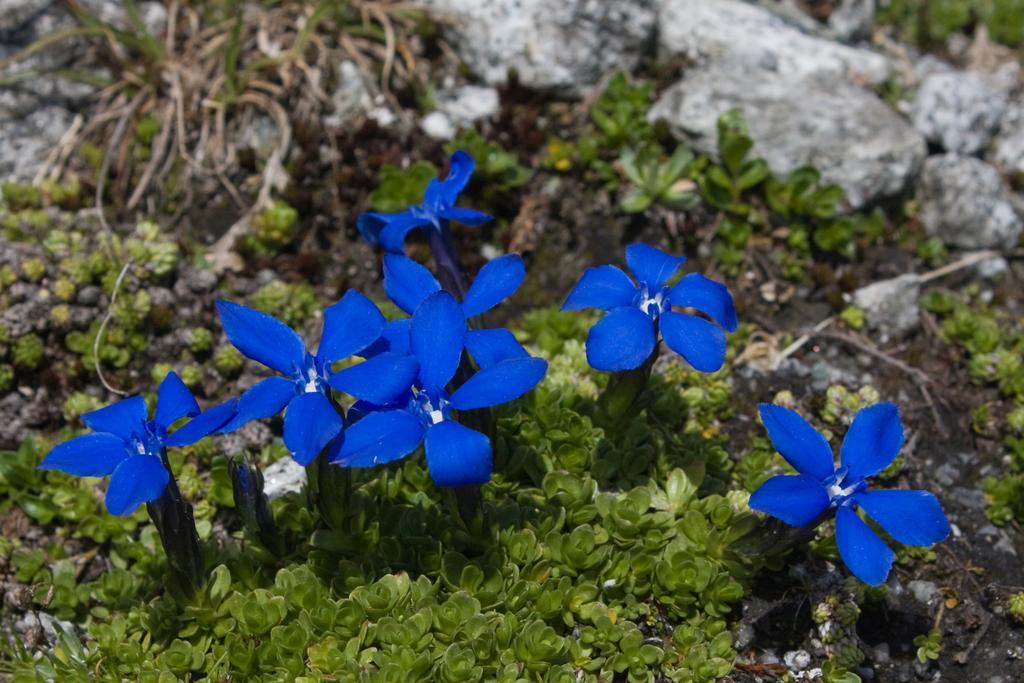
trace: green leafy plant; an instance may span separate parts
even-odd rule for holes
[[[649,147],[644,147],[640,151],[628,150],[621,155],[620,161],[625,175],[635,187],[622,197],[621,204],[624,210],[632,213],[644,211],[656,202],[670,209],[681,210],[693,208],[700,200],[695,192],[696,184],[686,177],[694,160],[693,153],[680,145],[667,160],[662,161],[656,151]]]

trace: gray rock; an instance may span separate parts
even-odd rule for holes
[[[0,137],[0,179],[11,178],[24,181],[31,180],[44,162],[52,149],[61,139],[69,127],[73,118],[72,114],[65,108],[57,106],[48,106],[36,110],[25,116],[17,116],[4,120],[0,117],[0,127],[4,132]]]
[[[1024,174],[1024,99],[1019,99],[1009,104],[1000,124],[1000,129],[994,140],[992,160],[997,165],[1010,172]]]
[[[510,70],[516,71],[520,84],[533,89],[553,91],[557,94],[578,95],[593,88],[606,73],[615,69],[631,70],[652,47],[656,20],[654,0],[491,0],[419,0],[420,4],[443,20],[443,29],[469,70],[484,82],[494,85],[504,83]]]
[[[882,83],[889,75],[891,67],[887,58],[873,52],[843,45],[803,30],[799,25],[765,8],[737,0],[659,0],[659,47],[663,53],[681,54],[695,61],[733,61],[741,68],[791,77],[821,76],[833,78],[857,77],[873,84]]]
[[[930,141],[941,146],[944,150],[961,154],[975,154],[986,147],[997,129],[1007,103],[1005,93],[980,74],[960,71],[932,73],[923,80],[911,105],[911,116],[914,126]]]
[[[920,294],[920,278],[915,274],[906,274],[895,278],[879,281],[856,290],[851,297],[852,303],[864,311],[867,327],[878,333],[883,343],[891,339],[899,338],[916,329],[920,322],[920,313],[918,305]]]
[[[735,107],[744,112],[755,144],[752,154],[766,159],[775,174],[786,174],[806,164],[819,168],[825,181],[843,186],[848,204],[854,208],[901,191],[915,174],[927,152],[924,140],[915,130],[876,96],[840,78],[793,79],[781,77],[767,70],[737,68],[736,62],[724,62],[688,70],[683,80],[668,89],[649,112],[649,119],[665,118],[676,135],[704,153],[715,154],[717,147],[717,121],[720,115]]]
[[[996,169],[987,163],[974,158],[948,154],[927,158],[917,185],[919,217],[929,235],[941,238],[946,245],[967,249],[1013,248],[1018,242],[1022,228],[1021,218],[1013,207],[1012,198]]]
[[[873,27],[876,10],[875,0],[841,0],[828,18],[828,27],[842,40],[846,41],[869,38]]]
[[[264,491],[270,501],[289,494],[301,492],[307,481],[305,468],[290,457],[285,457],[270,465],[263,471],[264,479]]]

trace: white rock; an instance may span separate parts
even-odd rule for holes
[[[270,501],[287,495],[301,492],[307,481],[306,471],[304,467],[296,462],[290,457],[283,457],[263,470],[264,482],[264,492]]]
[[[461,87],[439,92],[435,97],[436,109],[446,115],[459,127],[467,126],[478,120],[485,119],[497,114],[500,108],[500,99],[498,91],[491,87],[485,87],[473,85],[466,85]]]
[[[371,109],[373,102],[373,94],[362,73],[354,62],[350,60],[344,60],[338,65],[337,84],[330,96],[334,109],[333,113],[325,118],[325,123],[330,126],[337,127]]]
[[[865,38],[869,37],[874,24],[876,9],[876,0],[840,0],[838,5],[829,16],[828,23],[829,28],[842,40],[846,41]]]
[[[594,87],[606,73],[615,69],[632,69],[653,43],[656,18],[653,0],[419,0],[419,4],[439,17],[444,31],[471,72],[489,85],[505,83],[510,70],[515,70],[520,83],[529,88],[553,91],[557,94],[578,95]]]
[[[1009,104],[1000,124],[1000,129],[994,141],[992,160],[998,165],[1007,171],[1014,173],[1024,173],[1024,99],[1019,99]]]
[[[914,274],[906,274],[895,278],[878,281],[857,290],[851,295],[851,302],[864,311],[867,327],[879,335],[883,343],[902,336],[917,328],[920,321],[918,302],[920,295],[920,278]]]
[[[810,654],[805,650],[795,650],[784,653],[783,658],[783,662],[788,669],[793,672],[799,672],[805,670],[810,666],[812,659]]]
[[[942,239],[946,245],[966,249],[1013,248],[1018,242],[1022,229],[1022,222],[1013,205],[1010,193],[1004,186],[998,171],[989,164],[974,158],[949,154],[930,157],[925,162],[917,187],[917,197],[919,204],[919,217],[929,235]]]
[[[846,46],[802,30],[799,26],[765,8],[738,0],[659,0],[659,45],[662,53],[681,54],[693,60],[733,61],[759,72],[767,72],[789,77],[822,76],[837,78],[855,77],[873,84],[881,83],[890,75],[891,65],[885,57],[871,51]]]
[[[873,94],[840,78],[795,79],[780,76],[769,70],[749,69],[727,61],[689,69],[681,81],[667,90],[649,112],[649,119],[665,118],[674,133],[700,151],[714,155],[717,150],[717,118],[734,107],[744,112],[755,145],[751,155],[764,158],[776,174],[786,174],[803,165],[817,167],[826,182],[835,183],[845,189],[848,203],[853,207],[899,193],[916,173],[927,152],[924,140],[907,122]]]
[[[986,147],[997,129],[1007,103],[1006,94],[986,77],[973,72],[949,71],[938,73],[933,73],[924,78],[911,105],[911,116],[914,126],[930,141],[940,146],[946,151],[962,154],[975,154]]]
[[[448,115],[440,111],[433,111],[424,116],[420,122],[420,126],[424,133],[435,139],[442,140],[449,140],[455,137],[457,129],[454,123]]]

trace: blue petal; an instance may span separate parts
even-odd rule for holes
[[[379,238],[380,244],[388,253],[403,254],[405,238],[410,231],[430,223],[428,219],[414,215],[410,212],[406,211],[393,216],[381,231]]]
[[[423,440],[424,428],[419,419],[404,410],[389,410],[366,415],[350,426],[344,433],[344,441],[333,462],[342,466],[355,467],[368,467],[389,462],[403,457],[414,451]]]
[[[380,234],[392,215],[375,212],[367,212],[357,217],[357,228],[366,241],[372,246],[378,246],[380,242]]]
[[[718,282],[709,279],[697,273],[692,273],[683,277],[670,291],[669,299],[672,305],[693,308],[707,315],[728,331],[733,332],[738,328],[738,322],[733,299],[726,286]]]
[[[950,531],[950,526],[937,498],[931,492],[916,490],[875,490],[856,495],[855,502],[894,539],[901,543],[909,545],[926,546],[932,545],[946,538]]]
[[[442,487],[451,487],[483,484],[490,480],[492,469],[492,449],[489,439],[483,434],[451,420],[445,420],[430,427],[427,431],[425,442],[426,459],[430,475],[436,485]]]
[[[86,413],[81,416],[82,421],[91,429],[96,432],[105,432],[117,435],[127,441],[135,434],[143,435],[148,417],[148,408],[144,399],[140,396],[133,396],[100,409]]]
[[[521,257],[516,254],[510,254],[494,259],[483,266],[470,287],[462,304],[465,317],[469,318],[481,314],[494,307],[517,290],[525,276],[525,266]]]
[[[603,310],[631,306],[638,293],[638,289],[628,275],[616,266],[604,265],[586,270],[562,306],[562,310],[570,310],[586,308],[597,308]]]
[[[191,445],[205,437],[218,431],[236,415],[239,402],[238,399],[233,398],[208,409],[178,429],[164,440],[164,445],[170,447],[178,447]]]
[[[836,512],[836,540],[840,555],[846,565],[857,578],[866,583],[877,586],[885,582],[895,558],[895,554],[876,533],[869,528],[859,517],[851,506],[842,506]]]
[[[807,475],[820,482],[832,477],[835,471],[833,456],[830,445],[814,428],[795,412],[785,407],[763,403],[759,405],[760,415],[774,448],[800,473]]]
[[[904,442],[904,435],[898,408],[894,403],[879,403],[858,411],[844,439],[840,451],[840,464],[848,469],[847,479],[851,481],[867,478],[885,469],[896,457]]]
[[[681,264],[685,262],[685,257],[673,256],[647,244],[639,243],[633,243],[626,248],[626,259],[631,272],[638,281],[647,285],[651,288],[659,288],[674,274]]]
[[[467,350],[479,368],[484,369],[505,360],[517,358],[529,358],[528,353],[509,330],[502,328],[494,328],[492,329],[470,330],[466,333],[465,344]]]
[[[286,375],[292,375],[305,364],[306,350],[303,340],[289,327],[270,315],[245,306],[219,299],[216,304],[225,333],[233,345],[245,356]]]
[[[451,155],[448,174],[440,184],[441,193],[444,201],[448,206],[453,206],[457,201],[459,196],[467,185],[474,171],[475,161],[468,153],[462,150],[457,150]]]
[[[410,336],[411,318],[406,318],[387,322],[380,338],[359,354],[365,358],[369,358],[389,351],[395,353],[407,355],[411,354]]]
[[[806,475],[779,475],[766,480],[749,498],[749,507],[777,518],[792,526],[803,527],[815,521],[829,505],[829,498],[821,483]]]
[[[450,401],[451,405],[458,410],[470,410],[493,406],[511,401],[523,395],[535,387],[543,377],[547,368],[547,362],[537,358],[521,358],[502,361],[476,373],[452,394]]]
[[[294,381],[278,376],[273,376],[265,379],[252,386],[239,397],[236,415],[218,431],[222,433],[228,433],[236,430],[251,421],[274,416],[281,412],[292,398],[297,395],[297,387]]]
[[[292,400],[288,405],[284,421],[284,442],[298,464],[307,465],[313,461],[320,452],[343,428],[342,419],[327,397],[319,392],[309,392],[301,394]]]
[[[83,435],[62,443],[54,447],[38,466],[39,469],[60,471],[77,476],[105,476],[111,474],[124,459],[132,455],[127,443],[119,436],[109,433],[98,432]]]
[[[420,380],[424,388],[433,393],[443,389],[455,374],[460,362],[467,328],[466,321],[460,306],[449,293],[442,291],[430,295],[416,310],[413,316],[410,336],[412,352],[420,364]]]
[[[358,291],[350,289],[339,301],[325,310],[323,330],[317,353],[318,360],[329,364],[360,352],[380,337],[385,325],[385,319],[374,303]]]
[[[168,373],[159,386],[157,404],[154,419],[154,423],[165,430],[174,422],[183,417],[192,417],[200,413],[200,408],[191,392],[176,373],[172,371]]]
[[[462,224],[467,226],[474,227],[484,224],[493,220],[492,216],[483,212],[467,208],[454,207],[446,208],[439,212],[439,216],[444,219]]]
[[[362,400],[378,405],[388,404],[409,391],[417,377],[418,365],[414,357],[391,353],[382,353],[331,375],[328,382],[331,387]]]
[[[111,514],[122,516],[131,514],[140,504],[157,499],[163,494],[169,480],[169,475],[160,458],[150,455],[134,455],[124,460],[114,471],[109,482],[105,498],[106,507]]]
[[[384,257],[383,271],[385,291],[390,299],[400,308],[410,315],[426,297],[435,292],[441,290],[441,285],[427,268],[404,255],[389,254]]]
[[[660,319],[660,329],[663,339],[670,348],[681,356],[695,369],[702,372],[714,372],[721,368],[724,362],[726,350],[726,335],[724,330],[717,325],[701,318],[691,315],[672,312],[665,312]]]
[[[652,353],[656,344],[653,320],[637,308],[631,307],[620,307],[611,311],[591,328],[586,341],[586,351],[589,364],[595,369],[605,371],[619,371],[630,370],[640,367]]]

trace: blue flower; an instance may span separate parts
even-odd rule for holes
[[[46,470],[59,470],[76,476],[111,477],[105,499],[107,509],[114,515],[130,515],[140,504],[158,499],[163,493],[171,476],[164,465],[163,452],[165,448],[191,445],[218,429],[235,413],[235,399],[213,407],[202,413],[194,397],[178,376],[172,371],[159,386],[156,410],[152,420],[148,419],[148,408],[142,396],[134,396],[81,416],[91,432],[55,446],[37,467]],[[195,418],[169,434],[172,424],[183,417]]]
[[[521,257],[514,253],[493,259],[481,269],[459,306],[464,322],[491,309],[513,294],[518,288],[525,276],[525,267]],[[427,297],[442,290],[442,286],[427,268],[403,255],[386,254],[384,258],[384,288],[390,299],[410,316]],[[478,366],[490,365],[500,360],[517,357],[524,358],[529,356],[509,330],[502,328],[487,329],[467,329],[463,344]],[[361,355],[371,356],[384,351],[405,354],[410,354],[409,335],[411,318],[388,322],[380,340]]]
[[[425,298],[414,311],[409,331],[410,348],[419,365],[419,374],[400,402],[366,414],[348,428],[332,450],[330,461],[342,466],[367,467],[392,461],[408,455],[424,442],[428,468],[435,483],[440,486],[459,486],[484,483],[489,480],[492,469],[492,449],[488,437],[457,422],[452,412],[484,408],[514,400],[534,387],[546,372],[547,364],[544,360],[530,357],[503,358],[499,350],[477,357],[481,369],[450,394],[445,390],[460,364],[467,328],[464,310],[448,292],[438,291]]]
[[[473,172],[475,163],[471,156],[459,149],[451,156],[449,173],[444,180],[433,179],[428,183],[422,204],[411,206],[404,211],[396,213],[366,212],[357,219],[357,226],[360,232],[371,245],[381,245],[387,252],[402,254],[406,235],[416,228],[426,227],[437,231],[443,235],[447,233],[449,220],[469,226],[478,226],[490,221],[493,217],[481,212],[455,206],[459,195],[467,185]]]
[[[349,290],[341,300],[325,310],[321,339],[316,354],[308,353],[303,341],[291,328],[268,314],[231,302],[219,300],[217,306],[225,332],[233,345],[248,357],[282,374],[259,381],[239,397],[237,415],[221,431],[233,431],[249,421],[273,416],[287,408],[284,419],[284,443],[296,461],[306,466],[343,428],[342,418],[332,403],[329,392],[331,388],[374,403],[386,403],[408,388],[417,371],[415,360],[407,356],[386,352],[337,372],[332,369],[333,364],[363,351],[380,337],[385,323],[383,316],[371,301],[355,290]]]
[[[760,405],[760,415],[775,448],[800,474],[774,476],[752,494],[749,503],[751,508],[773,516],[792,526],[801,527],[817,521],[829,510],[835,509],[837,545],[843,561],[856,577],[869,584],[878,585],[885,581],[894,560],[894,552],[857,514],[856,508],[860,508],[895,540],[906,545],[928,546],[945,539],[951,529],[936,497],[929,492],[918,490],[867,490],[868,479],[888,466],[902,447],[904,436],[897,406],[891,403],[879,403],[858,412],[841,446],[839,467],[835,468],[832,450],[827,441],[795,412],[780,406],[765,404]]]
[[[625,371],[640,367],[655,349],[659,330],[666,344],[700,372],[714,372],[723,365],[726,347],[726,331],[735,332],[738,323],[732,297],[725,286],[696,273],[688,274],[671,287],[665,285],[686,258],[672,256],[646,244],[636,243],[626,248],[626,260],[635,281],[619,268],[611,265],[589,268],[566,299],[562,310],[597,308],[609,312],[590,329],[586,344],[588,361],[593,368],[604,371]],[[672,311],[674,306],[696,310],[709,318]]]

